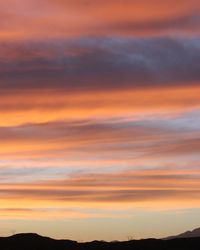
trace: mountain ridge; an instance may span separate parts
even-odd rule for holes
[[[153,238],[137,240],[123,241],[114,241],[110,242],[102,241],[96,241],[80,243],[71,240],[65,239],[58,240],[54,239],[34,233],[24,233],[20,234],[16,234],[8,237],[0,237],[0,249],[7,250],[60,250],[113,250],[175,250],[200,250],[200,237],[189,238],[175,238],[167,240],[161,239],[153,239]],[[198,231],[200,229],[195,229]]]
[[[163,239],[167,240],[171,240],[177,238],[193,238],[200,237],[200,227],[198,228],[196,228],[190,231],[186,231],[177,235],[169,236]]]

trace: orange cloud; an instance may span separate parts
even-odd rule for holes
[[[8,0],[0,2],[0,163],[0,220],[56,220],[68,218],[101,218],[124,217],[133,214],[128,210],[136,209],[151,210],[182,208],[200,208],[200,172],[199,168],[200,132],[199,112],[200,108],[200,49],[199,45],[200,5],[197,0],[150,0],[39,0]]]
[[[29,123],[45,123],[55,121],[67,121],[95,119],[120,117],[124,117],[128,116],[137,118],[142,113],[144,115],[156,113],[160,114],[179,113],[185,111],[189,111],[199,107],[200,103],[199,99],[200,89],[198,86],[190,86],[192,87],[172,88],[135,89],[130,90],[110,91],[68,92],[56,90],[36,91],[25,91],[19,92],[15,91],[2,94],[0,102],[0,126],[14,126]]]
[[[71,206],[80,203],[94,204],[99,203],[109,204],[110,203],[129,203],[137,205],[140,204],[145,204],[161,202],[161,201],[171,203],[172,205],[178,201],[183,202],[191,201],[191,206],[197,206],[199,205],[199,181],[200,171],[191,171],[190,173],[183,171],[158,172],[155,170],[154,172],[150,171],[141,171],[123,172],[111,174],[90,174],[79,176],[75,176],[69,179],[57,181],[50,181],[34,183],[14,184],[1,184],[1,200],[14,200],[24,197],[26,201],[30,200],[30,203],[41,204],[41,201],[52,206],[61,203],[65,207],[67,203]]]
[[[43,37],[59,37],[87,35],[95,35],[120,34],[124,33],[119,24],[117,31],[112,29],[108,31],[107,27],[112,26],[122,22],[126,25],[126,23],[132,23],[134,28],[131,33],[136,35],[140,34],[145,35],[149,33],[156,34],[160,32],[168,33],[172,30],[188,33],[188,28],[194,32],[198,32],[198,26],[194,31],[193,27],[199,21],[192,18],[183,22],[185,16],[191,15],[195,12],[199,11],[199,3],[194,0],[188,2],[187,0],[181,1],[170,1],[154,0],[150,2],[146,0],[140,1],[132,1],[128,0],[124,1],[84,1],[80,0],[76,1],[57,1],[53,0],[49,1],[28,1],[10,0],[0,4],[1,13],[1,38],[9,37],[13,39],[30,37],[34,38]],[[174,21],[177,16],[184,17],[177,19],[175,30],[170,19]],[[161,20],[170,20],[163,26],[158,27]],[[150,27],[146,23],[156,23]],[[143,23],[146,29],[141,28],[141,23]],[[194,25],[191,25],[191,20]]]

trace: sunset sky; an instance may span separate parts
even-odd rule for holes
[[[0,237],[22,232],[34,232],[56,238],[66,238],[82,241],[98,239],[109,240],[127,240],[128,235],[134,238],[161,237],[182,232],[200,226],[200,0],[5,0],[0,0]]]

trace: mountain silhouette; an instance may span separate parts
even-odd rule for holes
[[[77,249],[74,247],[78,244],[77,243],[76,241],[66,240],[55,240],[51,238],[41,236],[35,233],[26,233],[22,234],[18,234],[8,237],[0,237],[0,249],[4,250],[41,250],[53,250],[59,249],[57,250],[73,249]]]
[[[164,239],[168,240],[178,238],[191,238],[200,237],[200,228],[197,228],[191,231],[187,231],[178,235],[172,236],[170,236]]]
[[[51,238],[41,236],[37,234],[31,233],[26,234],[18,234],[8,237],[0,237],[0,249],[5,250],[200,250],[200,237],[188,238],[176,238],[167,240],[157,239],[144,239],[140,240],[120,241],[109,242],[101,241],[95,241],[83,243],[79,243],[75,241],[69,240],[55,240]]]

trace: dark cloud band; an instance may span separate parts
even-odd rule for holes
[[[0,87],[7,89],[18,88],[22,89],[33,88],[62,88],[70,90],[73,89],[92,89],[125,88],[147,87],[189,84],[199,84],[200,76],[200,41],[199,37],[187,38],[164,38],[129,39],[117,38],[102,38],[96,39],[92,38],[88,38],[72,40],[60,40],[44,42],[37,42],[9,43],[1,44],[0,49],[1,54],[0,63]]]

